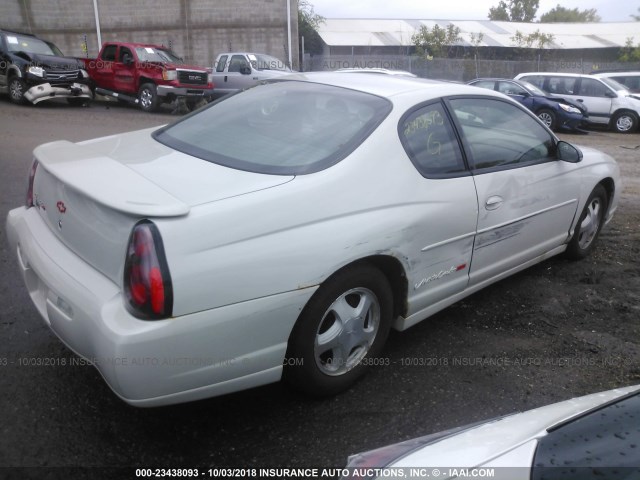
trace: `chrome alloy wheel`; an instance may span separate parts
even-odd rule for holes
[[[616,125],[615,125],[617,132],[627,132],[633,128],[634,124],[633,116],[632,118],[629,114],[624,114],[617,117],[615,121]]]
[[[22,101],[24,93],[24,85],[19,79],[15,79],[10,82],[9,89],[9,93],[12,100],[17,103]]]
[[[151,91],[149,89],[145,88],[140,93],[140,102],[143,108],[146,109],[150,108],[152,104],[153,100],[153,95]]]
[[[374,342],[380,326],[381,310],[379,302],[376,296],[371,290],[364,288],[355,288],[344,293],[331,304],[323,316],[316,334],[314,349],[314,355],[317,366],[322,373],[331,376],[336,376],[344,374],[358,365],[366,355]]]
[[[538,115],[538,118],[549,128],[551,128],[553,124],[553,119],[549,113],[547,112],[543,112]]]
[[[581,249],[587,249],[596,236],[599,230],[600,224],[602,220],[602,205],[600,197],[593,197],[586,208],[586,214],[579,227],[578,238],[578,243]]]

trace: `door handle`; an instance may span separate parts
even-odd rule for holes
[[[499,196],[491,196],[486,200],[485,204],[485,208],[488,210],[494,210],[498,208],[502,205],[503,201],[503,198]]]

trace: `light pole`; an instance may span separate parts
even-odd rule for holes
[[[97,37],[98,45],[98,50],[99,52],[102,46],[101,34],[99,16],[98,9],[97,0],[93,0],[93,3],[95,19]]]
[[[293,68],[292,57],[292,46],[291,23],[291,0],[287,0],[287,25],[288,47],[288,56],[289,68]]]

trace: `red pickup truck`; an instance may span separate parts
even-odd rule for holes
[[[191,109],[203,99],[210,99],[213,94],[212,76],[206,68],[184,64],[182,60],[166,47],[148,44],[116,42],[105,42],[97,59],[83,59],[87,71],[92,81],[95,93],[112,96],[125,101],[137,104],[145,111],[150,112],[155,111],[160,103],[168,103],[180,98],[185,98],[187,107]]]

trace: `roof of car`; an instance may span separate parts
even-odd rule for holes
[[[593,72],[592,75],[598,77],[613,77],[634,76],[640,76],[640,71],[632,71],[624,70],[626,71],[618,70],[613,71],[609,71]]]
[[[513,81],[517,82],[518,81],[511,78],[491,77],[480,77],[472,80],[469,82],[484,81]]]
[[[517,75],[516,80],[523,76],[548,76],[569,77],[580,77],[593,78],[595,75],[577,73],[557,72],[524,72]]]
[[[418,76],[408,71],[400,70],[392,70],[384,68],[345,68],[341,69],[335,70],[336,72],[367,73],[392,75],[401,76],[416,77]]]
[[[430,92],[433,98],[461,94],[478,94],[477,88],[469,85],[456,83],[404,76],[384,75],[364,75],[360,73],[346,72],[306,72],[304,73],[296,73],[282,77],[278,80],[293,80],[324,84],[351,89],[386,97],[390,97],[418,91],[425,93]],[[487,90],[485,94],[494,96],[494,92]]]
[[[0,33],[13,34],[21,35],[26,36],[36,37],[34,34],[25,32],[15,31],[10,30],[6,29],[0,29]]]

